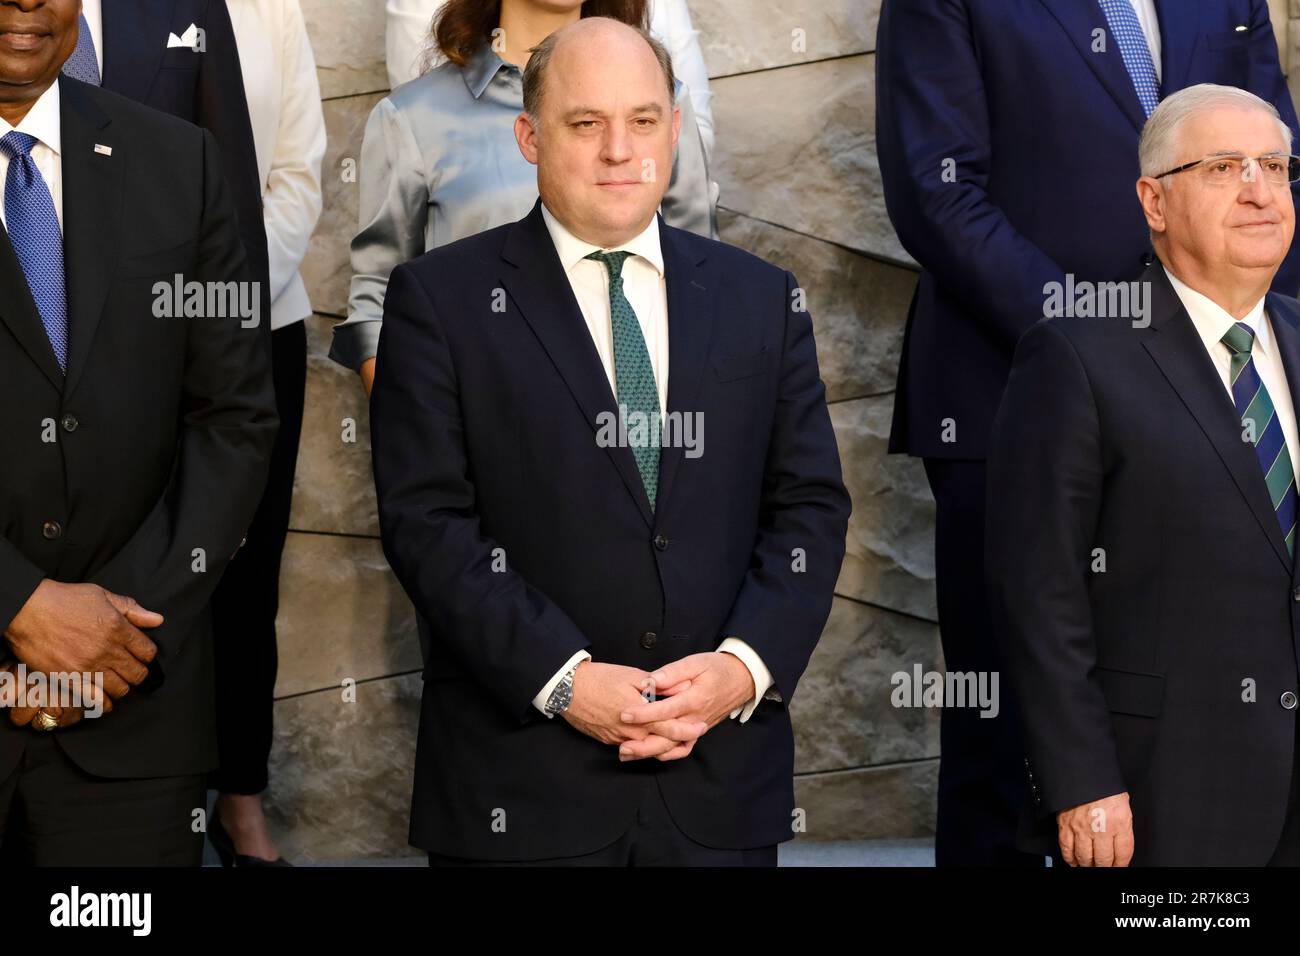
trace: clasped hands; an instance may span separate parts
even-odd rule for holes
[[[703,734],[753,698],[756,689],[748,667],[735,655],[723,652],[708,652],[686,656],[651,673],[634,667],[588,661],[581,662],[575,670],[571,706],[561,715],[577,730],[601,742],[618,746],[620,762],[654,757],[662,762],[686,757]],[[661,699],[650,702],[642,695],[648,692]]]
[[[149,664],[157,654],[157,646],[140,629],[161,626],[164,616],[141,607],[133,598],[116,594],[90,583],[67,584],[44,579],[3,633],[13,657],[0,664],[0,669],[15,674],[19,663],[25,664],[29,674],[93,674],[103,682],[81,686],[82,706],[57,706],[52,702],[10,709],[9,719],[15,726],[28,726],[42,709],[64,729],[82,720],[86,705],[110,713],[115,702],[146,678]]]

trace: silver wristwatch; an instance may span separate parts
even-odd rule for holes
[[[544,706],[545,712],[551,717],[562,713],[567,710],[572,701],[572,697],[574,676],[578,665],[576,664],[563,675],[550,694]]]

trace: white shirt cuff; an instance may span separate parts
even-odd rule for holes
[[[576,653],[562,666],[533,699],[533,706],[549,718],[556,715],[545,712],[545,706],[552,692],[566,673],[579,662],[592,659],[587,651],[583,650]]]
[[[731,712],[730,717],[735,719],[739,714],[741,723],[746,722],[764,696],[772,686],[773,680],[770,672],[757,653],[744,641],[735,637],[727,637],[720,644],[716,651],[731,654],[739,658],[749,671],[755,685],[755,696],[748,704]]]

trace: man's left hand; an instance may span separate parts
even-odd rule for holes
[[[653,672],[647,689],[662,699],[631,707],[620,716],[625,723],[642,724],[665,720],[680,719],[705,723],[709,729],[752,700],[756,692],[752,675],[744,663],[735,655],[723,652],[706,652],[685,657]],[[660,760],[678,759],[689,753],[695,743],[692,739],[656,757]],[[640,752],[642,741],[628,741],[620,745],[620,753],[633,758],[653,755]]]

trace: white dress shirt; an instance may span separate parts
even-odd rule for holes
[[[1230,374],[1232,351],[1220,340],[1238,320],[1249,327],[1256,333],[1251,355],[1260,379],[1272,400],[1292,462],[1293,472],[1300,466],[1300,443],[1297,439],[1297,426],[1292,397],[1280,351],[1277,347],[1272,333],[1271,322],[1264,307],[1265,299],[1261,298],[1243,319],[1237,320],[1205,295],[1189,287],[1166,269],[1167,274],[1175,291],[1186,309],[1218,372],[1228,395],[1232,399]]]
[[[31,156],[50,192],[61,231],[63,224],[59,82],[56,81],[40,96],[16,127],[0,117],[0,138],[14,130],[33,136],[37,141],[32,147]],[[3,200],[3,185],[8,174],[10,159],[0,151],[0,223],[7,225]]]
[[[658,390],[661,413],[666,413],[669,353],[667,296],[657,214],[640,234],[613,249],[604,250],[573,235],[542,204],[542,215],[606,373],[613,396],[617,394],[609,289],[609,273],[604,263],[584,258],[593,251],[629,251],[621,270],[624,294],[640,322]],[[731,712],[745,722],[772,685],[772,676],[757,653],[742,639],[728,635],[716,650],[733,654],[745,664],[754,682],[756,693],[748,704]],[[532,703],[545,714],[545,703],[564,674],[578,662],[592,658],[584,649],[571,657],[542,688]]]
[[[86,18],[92,37],[100,74],[102,79],[104,68],[102,4],[100,0],[82,0],[82,13]]]
[[[1162,81],[1162,65],[1161,61],[1162,49],[1159,27],[1155,5],[1155,0],[1131,0],[1134,9],[1142,31],[1146,39],[1158,82]]]
[[[267,240],[272,308],[271,327],[274,331],[306,318],[313,311],[299,270],[322,209],[321,165],[326,145],[326,132],[314,59],[298,0],[227,0],[238,51],[263,193],[263,214]]]
[[[671,55],[675,76],[686,86],[707,160],[711,156],[715,138],[711,109],[712,94],[709,90],[707,70],[698,40],[698,32],[693,28],[686,0],[651,0],[650,32],[665,45]],[[445,0],[387,0],[386,59],[390,87],[394,89],[419,75],[430,41],[432,19],[444,5]]]

